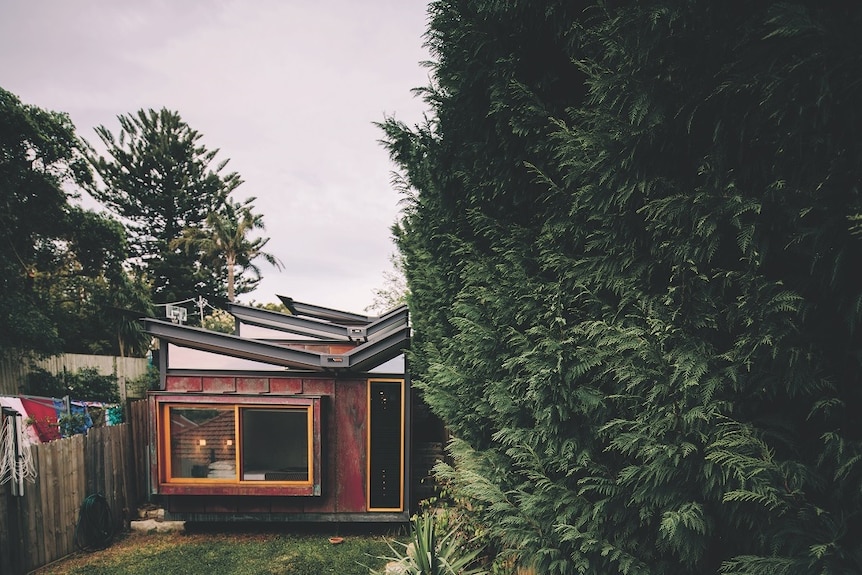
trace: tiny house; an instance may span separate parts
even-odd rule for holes
[[[283,299],[291,313],[281,313],[235,304],[227,306],[238,327],[231,335],[150,318],[142,320],[148,333],[159,340],[160,389],[149,392],[151,493],[159,498],[169,518],[193,521],[404,521],[409,519],[411,495],[411,388],[403,356],[411,338],[406,306],[379,317],[370,317]]]

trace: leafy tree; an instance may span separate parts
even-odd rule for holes
[[[739,574],[846,574],[862,572],[862,444],[859,323],[862,318],[862,238],[855,234],[861,209],[862,152],[856,134],[862,122],[856,64],[862,60],[862,7],[845,3],[756,3],[594,2],[439,2],[431,4],[432,85],[422,91],[433,112],[427,122],[412,129],[391,119],[383,123],[388,147],[410,187],[396,238],[405,261],[414,331],[412,361],[417,385],[457,438],[450,447],[457,464],[445,472],[459,495],[469,497],[493,538],[515,559],[545,573]]]
[[[237,293],[248,293],[255,288],[261,277],[260,270],[253,261],[261,258],[279,269],[283,266],[278,258],[263,250],[270,238],[257,238],[251,239],[247,236],[254,231],[264,229],[263,215],[253,213],[253,203],[256,198],[252,197],[241,203],[228,201],[207,215],[201,226],[191,226],[184,229],[181,236],[171,243],[172,248],[183,248],[185,252],[198,254],[199,260],[210,264],[216,269],[223,271],[226,278],[227,294],[228,301],[233,302]],[[251,277],[244,276],[251,272]]]
[[[125,256],[124,230],[118,222],[71,204],[79,187],[88,183],[92,178],[69,116],[24,104],[13,94],[0,88],[0,247],[0,285],[4,294],[0,301],[0,349],[15,349],[51,354],[79,346],[102,346],[102,335],[88,330],[98,312],[98,296],[113,289],[113,281],[122,274],[121,263]]]
[[[197,253],[187,253],[171,244],[187,227],[201,225],[209,213],[218,210],[241,181],[237,173],[221,174],[228,160],[212,165],[219,150],[209,150],[200,143],[201,134],[189,127],[177,113],[163,108],[159,110],[140,110],[135,114],[118,116],[120,128],[116,135],[103,125],[95,130],[106,150],[105,156],[99,155],[90,147],[89,154],[90,160],[102,183],[90,187],[91,194],[125,222],[129,231],[130,263],[143,274],[153,291],[153,300],[158,303],[177,301],[200,295],[214,301],[224,296],[224,288],[217,274],[199,261]]]
[[[143,357],[149,349],[152,338],[142,329],[142,325],[138,320],[142,317],[151,317],[153,313],[153,308],[150,297],[150,286],[139,276],[125,274],[118,281],[119,287],[106,298],[103,308],[106,313],[106,322],[116,336],[117,352],[121,357],[130,356]]]
[[[275,302],[260,303],[253,301],[248,305],[261,309],[287,314],[291,313],[285,304],[281,302],[273,303]]]
[[[47,397],[61,398],[67,395],[76,400],[85,401],[118,402],[120,398],[118,388],[118,381],[116,375],[101,375],[95,368],[82,368],[75,372],[64,371],[56,375],[42,369],[37,368],[28,374],[25,386],[25,393]]]
[[[408,291],[404,270],[404,261],[400,254],[392,254],[390,258],[392,269],[384,272],[383,276],[384,282],[383,286],[374,290],[372,304],[365,309],[366,312],[384,313],[397,307],[407,303]]]
[[[231,314],[224,310],[219,309],[215,309],[212,313],[204,318],[202,322],[202,328],[223,333],[234,333],[236,328],[235,323],[235,318]]]

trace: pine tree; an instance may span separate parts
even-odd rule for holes
[[[92,187],[91,194],[124,221],[128,231],[131,256],[130,262],[151,282],[154,302],[163,303],[201,296],[216,300],[224,297],[225,286],[218,273],[201,264],[196,253],[188,253],[170,243],[179,238],[185,228],[202,224],[209,213],[218,210],[242,180],[236,172],[222,174],[227,159],[212,165],[219,150],[210,150],[200,143],[202,135],[193,129],[175,112],[165,109],[157,111],[150,109],[118,117],[120,128],[116,135],[103,125],[95,130],[106,150],[105,156],[90,150],[91,161],[102,183]]]

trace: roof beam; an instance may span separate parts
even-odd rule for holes
[[[409,344],[410,336],[410,328],[405,326],[388,332],[379,339],[372,340],[355,348],[346,354],[350,368],[357,371],[366,371],[378,366],[400,355]]]
[[[143,323],[148,334],[179,346],[245,359],[288,367],[318,371],[323,371],[319,353],[303,350],[299,350],[257,340],[242,338],[238,336],[175,324],[150,318],[140,319]]]
[[[277,296],[288,309],[295,315],[306,316],[342,324],[347,325],[364,325],[371,322],[374,318],[358,314],[352,313],[295,301],[291,298],[286,296],[279,295]]]
[[[253,325],[320,339],[338,339],[350,342],[351,338],[347,327],[312,319],[304,318],[273,311],[230,303],[227,307],[227,311],[243,322]]]
[[[408,310],[407,306],[400,306],[381,316],[365,327],[367,339],[372,339],[386,332],[394,326],[408,326]]]
[[[293,368],[316,371],[337,370],[366,371],[384,363],[402,353],[409,343],[411,327],[394,323],[378,331],[374,338],[343,354],[326,354],[282,346],[264,341],[245,338],[150,318],[142,318],[147,333],[169,343],[193,349]]]

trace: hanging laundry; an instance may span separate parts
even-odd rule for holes
[[[66,405],[64,400],[54,398],[53,400],[60,431],[63,437],[69,437],[76,434],[86,434],[87,430],[93,426],[93,422],[85,404],[74,400],[70,402],[71,416],[66,412]]]
[[[35,431],[40,441],[44,443],[61,438],[60,432],[57,419],[57,411],[54,405],[53,399],[49,398],[21,397],[21,402],[28,416],[26,421]]]
[[[0,406],[9,408],[21,414],[23,426],[24,438],[29,444],[36,444],[40,443],[40,439],[34,427],[25,423],[28,419],[29,415],[24,407],[20,398],[8,396],[0,396]]]

